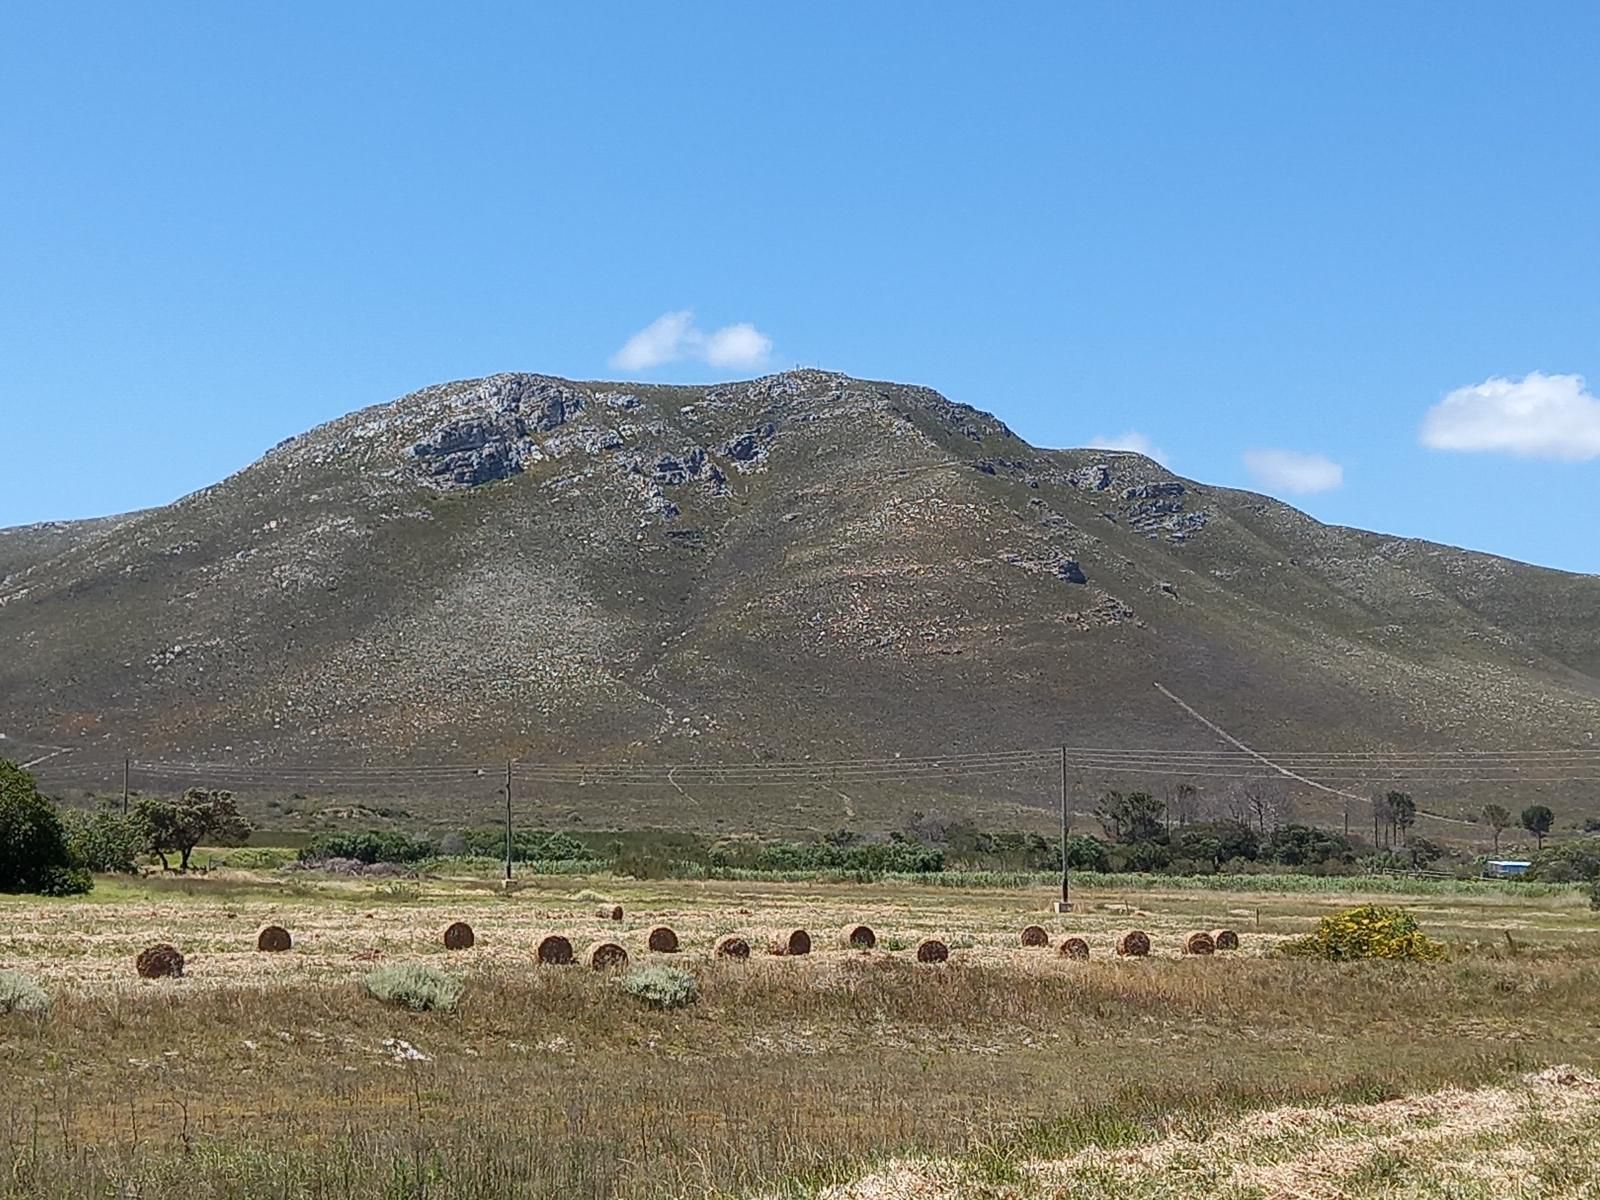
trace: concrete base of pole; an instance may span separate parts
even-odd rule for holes
[[[1073,903],[1066,901],[1058,900],[1053,902],[1053,912],[1057,914],[1069,913],[1073,911]]]

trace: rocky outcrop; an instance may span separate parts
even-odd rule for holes
[[[556,430],[585,409],[585,394],[568,386],[531,376],[497,376],[487,380],[456,402],[467,414],[440,424],[411,447],[411,454],[425,480],[435,486],[469,488],[506,479],[522,472],[526,463],[544,457],[532,435]]]

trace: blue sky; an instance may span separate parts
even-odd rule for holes
[[[431,382],[510,369],[696,382],[804,364],[926,384],[991,411],[1043,446],[1126,440],[1156,447],[1178,473],[1276,492],[1322,519],[1467,545],[1570,569],[1600,572],[1590,496],[1600,475],[1600,318],[1600,9],[1592,5],[804,5],[158,5],[13,5],[0,21],[0,420],[7,442],[0,525],[90,515],[165,502],[240,467],[287,434]]]

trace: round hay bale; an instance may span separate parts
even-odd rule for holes
[[[772,954],[780,956],[803,956],[810,954],[812,942],[809,933],[803,929],[795,929],[775,940],[771,950]]]
[[[748,941],[739,935],[727,935],[718,940],[715,946],[715,956],[719,958],[726,958],[740,960],[748,959],[751,951]]]
[[[257,940],[257,950],[263,952],[281,952],[288,951],[292,945],[292,937],[286,929],[277,925],[269,924],[262,927],[258,933]]]
[[[475,943],[475,935],[471,926],[463,921],[455,921],[444,930],[443,937],[443,942],[447,950],[458,950],[471,948]]]
[[[1183,950],[1186,955],[1209,956],[1215,952],[1215,943],[1211,933],[1201,931],[1189,934],[1184,941]]]
[[[585,957],[590,968],[597,971],[626,969],[629,964],[629,956],[625,948],[616,942],[599,941],[588,948]]]
[[[1033,948],[1047,947],[1050,942],[1049,936],[1046,930],[1038,925],[1028,925],[1021,932],[1020,939],[1022,947]]]
[[[944,963],[949,959],[950,950],[946,943],[937,939],[929,938],[921,941],[918,945],[916,951],[916,958],[919,963]]]
[[[1076,936],[1069,936],[1061,942],[1058,948],[1058,955],[1063,958],[1075,960],[1087,960],[1090,956],[1090,946],[1084,938]]]
[[[1231,951],[1239,949],[1240,941],[1238,934],[1230,929],[1220,929],[1211,932],[1216,951]]]
[[[541,965],[571,965],[574,960],[573,948],[569,939],[563,935],[551,934],[542,938],[536,948],[536,960]]]
[[[624,911],[621,905],[613,905],[611,906],[602,906],[596,910],[596,915],[602,919],[621,922],[624,917]]]
[[[665,926],[658,926],[651,929],[648,935],[647,942],[650,951],[660,953],[676,953],[679,949],[679,938],[672,928]]]
[[[1149,956],[1151,944],[1148,934],[1140,930],[1133,930],[1121,935],[1116,944],[1116,952],[1119,956],[1130,957],[1138,957]]]
[[[877,943],[875,931],[869,926],[862,924],[849,926],[845,929],[843,939],[845,947],[851,949],[873,949]]]
[[[150,979],[161,978],[178,978],[184,974],[185,960],[183,954],[170,944],[160,943],[148,947],[137,956],[135,964],[137,974],[142,978]]]

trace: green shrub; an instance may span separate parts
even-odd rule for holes
[[[32,776],[11,762],[0,760],[0,892],[24,892],[58,896],[86,892],[92,887],[92,880],[73,858],[62,821],[54,805],[39,792]]]
[[[897,838],[885,843],[866,843],[842,846],[828,842],[808,843],[779,842],[763,847],[755,859],[755,868],[765,870],[840,870],[875,874],[887,872],[921,874],[943,871],[945,863],[943,852]]]
[[[368,993],[383,1002],[408,1008],[414,1011],[453,1010],[459,1000],[465,985],[461,979],[433,968],[417,964],[396,964],[377,968],[365,977],[364,984]]]
[[[1600,873],[1600,837],[1583,837],[1569,840],[1539,851],[1532,856],[1530,867],[1523,877],[1530,881],[1558,883],[1583,882],[1596,878]]]
[[[351,859],[367,864],[382,863],[410,864],[435,857],[436,848],[431,840],[397,832],[367,831],[359,833],[325,835],[314,840],[299,852],[299,861],[312,863],[334,858]]]
[[[555,861],[595,862],[601,857],[569,833],[531,830],[514,831],[512,842],[512,858],[516,862]],[[452,843],[462,846],[456,853],[470,856],[503,859],[505,854],[505,830],[501,828],[468,830],[451,838]]]
[[[694,977],[683,970],[662,966],[649,966],[632,972],[622,981],[622,985],[629,994],[656,1008],[668,1009],[684,1007],[698,999],[698,985]]]
[[[1414,918],[1402,909],[1375,905],[1366,905],[1323,918],[1312,935],[1283,944],[1282,951],[1292,956],[1320,958],[1337,961],[1376,959],[1403,961],[1437,961],[1445,956],[1444,946],[1422,934]]]
[[[141,845],[141,831],[132,820],[113,808],[103,806],[92,812],[73,809],[62,814],[70,852],[75,862],[91,872],[102,873],[132,873],[138,870],[137,858]]]
[[[47,994],[30,976],[12,970],[0,970],[0,1015],[14,1013],[41,1015],[48,1011],[51,1003]]]

